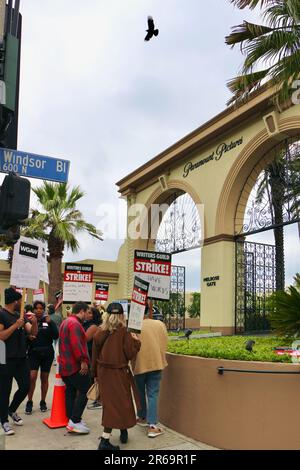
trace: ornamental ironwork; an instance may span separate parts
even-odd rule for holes
[[[165,252],[174,254],[200,247],[201,245],[201,224],[198,209],[192,198],[186,193],[177,197],[175,193],[173,197],[173,201],[164,215],[159,228],[156,239],[156,251]]]
[[[266,244],[240,241],[236,242],[236,288],[235,329],[236,333],[245,333],[266,331],[270,330],[269,317],[272,311],[272,304],[270,297],[276,289],[276,253],[275,246]]]
[[[170,301],[160,301],[156,302],[156,305],[163,315],[164,317],[164,321],[168,330],[183,330],[185,327],[185,313],[186,309],[185,304],[185,267],[172,265],[171,272],[171,278]]]
[[[244,219],[242,221],[236,216],[236,235],[248,235],[298,222],[300,227],[300,136],[296,136],[285,140],[271,150],[265,156],[270,163],[259,175],[249,196],[244,215]]]

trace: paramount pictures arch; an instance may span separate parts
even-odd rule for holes
[[[198,207],[204,207],[204,213],[200,212],[202,248],[201,253],[201,327],[228,334],[246,331],[246,312],[255,311],[250,291],[256,296],[260,293],[267,295],[276,289],[275,272],[276,246],[245,243],[246,235],[274,228],[271,209],[265,206],[259,211],[253,198],[254,189],[259,185],[262,173],[274,160],[279,152],[287,154],[286,162],[291,164],[291,149],[295,147],[300,154],[300,106],[290,102],[281,107],[277,103],[274,88],[265,87],[246,103],[237,108],[233,107],[227,109],[118,182],[119,191],[127,200],[128,210],[127,227],[133,224],[131,209],[136,204],[146,205],[147,213],[141,219],[141,234],[148,230],[149,236],[135,240],[128,237],[123,247],[126,261],[123,267],[124,295],[130,297],[133,279],[133,261],[135,249],[153,250],[159,246],[157,236],[160,226],[151,213],[151,205],[170,203],[186,193]],[[284,208],[281,226],[300,221],[299,207],[292,212]],[[285,167],[284,173],[290,175],[289,180],[293,181],[289,167]]]

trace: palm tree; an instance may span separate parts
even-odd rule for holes
[[[275,158],[265,169],[260,177],[255,200],[257,205],[261,205],[263,198],[267,200],[271,215],[271,225],[274,225],[274,232],[276,256],[276,290],[284,290],[285,286],[284,261],[284,223],[286,219],[297,222],[300,218],[300,156],[299,152],[300,142],[298,141],[290,143],[286,140],[275,152]],[[298,221],[299,236],[300,234],[299,222]]]
[[[274,227],[275,250],[276,254],[276,290],[284,290],[285,282],[284,257],[284,229],[283,225],[284,219],[284,212],[285,190],[286,186],[285,177],[285,160],[282,152],[280,152],[276,159],[267,166],[264,170],[258,185],[255,202],[259,205],[261,204],[264,198],[266,197],[271,214],[271,222]]]
[[[288,291],[286,292],[280,291],[273,294],[274,309],[270,316],[271,325],[276,335],[286,335],[290,337],[299,337],[300,333],[300,291],[293,286],[289,286]]]
[[[86,222],[83,218],[82,214],[76,207],[77,202],[84,196],[84,192],[77,186],[71,189],[66,183],[54,183],[44,182],[41,186],[33,189],[38,199],[41,210],[35,209],[31,211],[31,216],[28,220],[23,235],[47,241],[48,247],[50,266],[50,271],[49,278],[50,282],[49,289],[49,302],[55,303],[55,293],[62,288],[62,278],[61,273],[63,257],[65,246],[75,252],[79,249],[79,243],[76,237],[79,232],[86,232],[96,239],[101,240],[101,232],[97,230],[95,226]]]
[[[247,99],[250,93],[260,88],[264,82],[269,81],[271,85],[276,85],[278,89],[278,97],[282,100],[286,100],[290,95],[292,83],[299,78],[300,62],[300,0],[229,0],[240,9],[248,8],[253,9],[258,6],[264,9],[263,17],[266,21],[267,25],[255,24],[245,21],[240,25],[234,27],[232,33],[225,38],[225,42],[232,47],[239,45],[242,53],[246,56],[240,75],[229,81],[228,86],[234,95],[227,104],[237,104]]]

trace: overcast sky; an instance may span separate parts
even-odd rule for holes
[[[21,11],[23,19],[21,82],[20,89],[19,150],[71,160],[69,181],[72,186],[79,185],[87,192],[79,206],[86,220],[102,228],[100,203],[111,204],[119,214],[118,221],[121,234],[125,226],[125,202],[118,199],[116,182],[224,109],[230,95],[225,82],[235,75],[243,61],[238,49],[234,51],[224,44],[224,38],[230,31],[230,27],[258,14],[236,9],[226,0],[61,0],[21,0]],[[81,249],[76,255],[66,252],[65,260],[92,258],[116,260],[121,240],[95,242],[83,235],[80,239]],[[199,285],[199,257],[192,252],[176,258],[176,262],[187,266],[189,280],[186,288],[195,290]],[[147,15],[152,15],[160,31],[159,37],[144,43]]]

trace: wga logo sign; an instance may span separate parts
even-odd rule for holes
[[[6,350],[4,341],[0,340],[0,364],[6,364]]]

